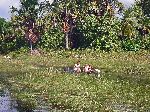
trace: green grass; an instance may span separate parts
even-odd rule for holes
[[[52,51],[46,54],[39,56],[31,56],[27,54],[22,54],[14,55],[13,53],[9,54],[12,58],[10,61],[2,56],[0,56],[0,78],[1,84],[7,85],[15,97],[25,104],[31,108],[32,104],[35,105],[39,105],[37,100],[39,97],[45,101],[50,106],[59,110],[77,111],[91,112],[89,111],[108,112],[115,111],[119,110],[119,112],[128,111],[150,111],[150,56],[149,52],[144,51],[138,52],[124,52],[116,53],[118,52],[104,53],[96,51],[87,50],[85,51]],[[57,70],[65,66],[73,66],[77,60],[80,60],[82,65],[89,63],[93,66],[101,70],[101,76],[100,78],[82,73],[77,75],[76,74],[66,73],[61,70]],[[25,102],[30,102],[31,105],[26,104]]]

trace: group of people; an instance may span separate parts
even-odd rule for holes
[[[85,72],[86,73],[93,73],[95,70],[91,65],[87,64],[85,66],[81,67],[80,62],[79,60],[74,66],[73,70],[74,70],[75,73]],[[82,68],[82,69],[81,70],[81,68]]]

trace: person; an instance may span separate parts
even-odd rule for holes
[[[80,61],[78,61],[74,66],[73,70],[75,71],[73,72],[80,73],[81,72],[80,65]]]
[[[88,64],[86,64],[83,68],[83,72],[88,73],[92,73],[92,66]]]
[[[91,65],[87,64],[83,67],[83,72],[90,74],[93,73],[98,77],[100,77],[100,72],[102,72],[98,69],[93,68]]]

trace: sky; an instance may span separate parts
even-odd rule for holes
[[[17,7],[19,7],[20,4],[19,3],[20,0],[0,0],[0,17],[7,19],[10,19],[10,15],[11,15],[10,11],[10,7],[12,6]],[[118,0],[121,2],[127,7],[131,6],[134,2],[134,0]],[[43,1],[45,0],[40,0],[40,2]],[[54,0],[49,0],[51,2]]]

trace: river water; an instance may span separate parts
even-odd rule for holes
[[[12,99],[10,93],[8,89],[1,89],[0,92],[0,112],[19,112],[21,111],[18,111],[22,109],[18,108],[18,105],[16,100]],[[50,110],[49,111],[48,107],[40,105],[39,107],[36,107],[36,109],[29,111],[24,110],[24,112],[49,112]]]
[[[18,112],[16,108],[15,108],[17,105],[16,101],[11,99],[10,95],[10,91],[9,93],[8,89],[4,89],[6,90],[0,90],[0,112]]]

